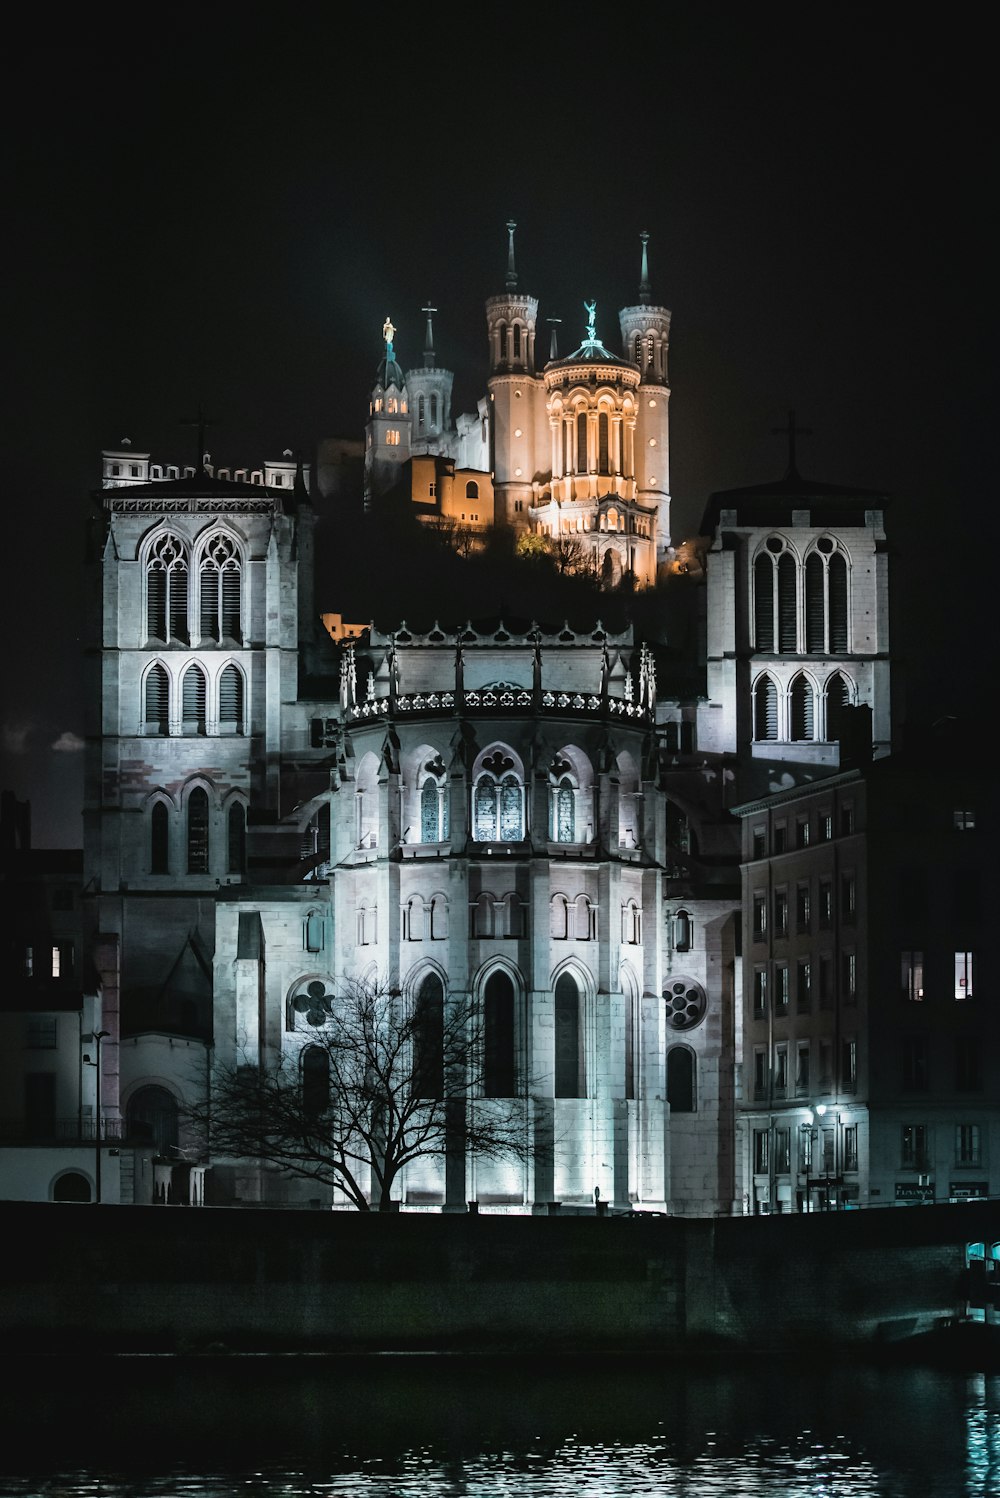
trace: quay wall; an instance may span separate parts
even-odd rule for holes
[[[774,1349],[878,1343],[927,1331],[960,1317],[968,1296],[965,1243],[1000,1240],[1000,1203],[737,1219],[389,1214],[0,1202],[6,1265],[0,1292],[0,1341],[9,1351],[96,1352],[298,1351],[346,1354],[428,1350],[469,1353],[627,1351],[681,1354],[721,1348]]]

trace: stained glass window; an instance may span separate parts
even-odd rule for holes
[[[475,836],[477,841],[491,841],[496,839],[497,804],[497,788],[494,781],[484,778],[477,783],[475,795]]]
[[[424,780],[421,792],[421,841],[426,843],[439,841],[439,795],[437,782],[431,778]]]
[[[523,836],[523,824],[521,790],[514,775],[507,775],[500,783],[500,841],[519,841]]]
[[[575,842],[575,815],[574,794],[571,782],[565,776],[560,782],[556,795],[556,841],[563,843]]]

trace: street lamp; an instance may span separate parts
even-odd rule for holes
[[[109,1036],[110,1032],[103,1030],[96,1030],[92,1033],[95,1044],[95,1058],[92,1062],[89,1055],[84,1054],[84,1063],[95,1066],[95,1204],[100,1204],[102,1197],[101,1170],[101,1109],[102,1105],[101,1046],[102,1041]]]

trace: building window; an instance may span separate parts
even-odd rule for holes
[[[753,1167],[755,1175],[766,1174],[769,1169],[769,1138],[767,1129],[754,1129],[753,1134]]]
[[[969,951],[956,951],[954,955],[954,996],[957,1002],[973,998],[973,953]]]
[[[218,533],[210,539],[203,554],[199,570],[199,608],[200,634],[203,642],[242,641],[241,614],[241,569],[239,556],[232,538]]]
[[[443,1096],[444,1082],[444,993],[441,979],[434,973],[426,975],[417,991],[412,1021],[413,1047],[413,1085],[415,1098],[438,1099]]]
[[[773,850],[775,854],[782,854],[786,851],[787,841],[787,829],[785,823],[778,823],[774,825],[773,838]]]
[[[796,922],[797,930],[801,933],[809,932],[811,925],[811,895],[809,885],[802,884],[797,887],[796,896]]]
[[[695,1111],[695,1058],[693,1053],[687,1046],[675,1046],[670,1048],[667,1054],[667,1098],[671,1113],[691,1113]]]
[[[787,1012],[789,1001],[789,970],[787,964],[780,963],[775,966],[775,1007],[778,1012]]]
[[[955,1087],[958,1092],[974,1092],[982,1089],[982,1042],[979,1036],[962,1036],[955,1039]]]
[[[925,1169],[928,1162],[928,1141],[926,1124],[908,1124],[901,1127],[901,1166],[905,1169]]]
[[[560,781],[552,796],[553,840],[562,843],[571,843],[575,841],[575,795],[572,781],[564,776]]]
[[[774,920],[776,936],[786,936],[788,927],[788,897],[786,889],[775,890],[774,899]]]
[[[857,1042],[855,1038],[843,1039],[841,1046],[841,1085],[843,1090],[854,1092],[857,1087]]]
[[[32,1050],[49,1049],[55,1049],[57,1045],[57,1017],[53,1015],[29,1015],[27,1019],[26,1044],[27,1048]]]
[[[819,1005],[821,1009],[827,1009],[832,1006],[833,998],[833,962],[830,956],[824,955],[819,958]]]
[[[420,796],[420,807],[421,825],[420,840],[424,843],[435,843],[447,840],[448,834],[448,815],[447,784],[429,773],[422,784]]]
[[[828,813],[820,814],[818,821],[818,840],[821,842],[828,842],[832,840],[833,836],[833,819],[832,815]]]
[[[852,805],[849,804],[842,807],[840,813],[840,836],[849,836],[853,834],[854,830],[854,810]]]
[[[856,880],[853,872],[841,876],[841,906],[840,911],[841,921],[845,923],[853,923],[856,915]]]
[[[203,788],[197,787],[190,794],[187,810],[187,870],[189,874],[207,873],[209,866],[209,805],[207,793]]]
[[[776,1175],[787,1175],[790,1171],[790,1129],[786,1127],[776,1127],[774,1133],[774,1150],[775,1162],[774,1167]]]
[[[766,856],[766,833],[764,828],[754,828],[752,834],[752,857],[754,861],[758,861],[762,859]]]
[[[160,800],[153,804],[150,819],[150,872],[154,874],[166,874],[169,870],[169,815],[167,805]]]
[[[228,664],[221,673],[219,688],[219,728],[221,734],[241,734],[244,729],[244,678],[239,668],[233,664]]]
[[[144,691],[144,732],[148,735],[167,735],[169,731],[169,679],[165,669],[160,663],[153,663],[146,676]]]
[[[774,741],[778,738],[777,723],[777,694],[775,684],[771,677],[766,675],[758,679],[754,689],[754,738],[758,741]]]
[[[465,495],[468,500],[479,499],[479,487],[477,482],[473,480],[469,480],[466,484]]]
[[[757,1101],[767,1096],[767,1072],[766,1053],[763,1048],[755,1048],[753,1055],[753,1095]]]
[[[582,1000],[576,981],[569,973],[563,973],[557,980],[554,993],[555,1049],[555,1064],[554,1093],[557,1098],[578,1098],[586,1096],[586,1086]]]
[[[513,760],[498,750],[486,764],[484,771],[476,782],[474,793],[474,840],[479,841],[521,841],[524,835],[523,788],[513,770]]]
[[[641,910],[635,900],[629,900],[622,905],[622,928],[621,941],[627,945],[640,945],[642,940],[641,921]]]
[[[856,976],[857,972],[857,958],[855,952],[846,952],[841,954],[842,980],[842,996],[845,1004],[853,1004],[857,1002]]]
[[[206,731],[206,685],[204,673],[197,664],[191,664],[185,672],[182,681],[182,707],[183,733],[190,735],[204,735]]]
[[[227,819],[227,872],[231,875],[239,875],[245,872],[246,866],[246,811],[241,802],[234,802],[230,807]]]
[[[832,1067],[833,1063],[832,1056],[832,1043],[827,1039],[819,1039],[819,1079],[821,1090],[829,1093],[832,1083]]]
[[[766,895],[763,891],[756,891],[753,895],[753,935],[755,940],[761,940],[765,938],[767,925],[766,912],[767,906]]]
[[[797,1095],[801,1096],[808,1095],[810,1084],[810,1050],[808,1041],[801,1041],[797,1043],[796,1058],[796,1076],[795,1085]]]
[[[802,959],[797,962],[797,1008],[801,1011],[808,1011],[811,1006],[811,962],[807,959]]]
[[[790,693],[790,739],[797,742],[810,741],[814,738],[814,695],[812,686],[806,677],[799,673],[792,682]]]
[[[516,1095],[515,1073],[515,996],[512,980],[506,972],[497,969],[487,980],[484,992],[484,1096],[489,1097],[511,1097]]]
[[[958,1166],[979,1166],[981,1162],[981,1135],[980,1126],[976,1124],[961,1124],[956,1126],[955,1135],[955,1161]]]
[[[386,444],[389,446],[398,446],[400,443],[400,431],[397,429],[388,429],[386,432]]]
[[[786,1045],[780,1045],[776,1048],[774,1063],[774,1088],[775,1096],[783,1098],[787,1096],[788,1086],[788,1050]]]
[[[324,1046],[313,1045],[305,1048],[302,1054],[301,1071],[302,1106],[305,1117],[311,1120],[319,1118],[330,1105],[330,1055]]]
[[[924,998],[923,952],[916,950],[904,950],[901,954],[901,993],[904,1000],[912,1002],[921,1002]]]
[[[154,640],[187,642],[188,638],[188,567],[183,543],[174,535],[167,534],[157,537],[150,551],[146,571],[147,637]]]
[[[901,1045],[902,1075],[902,1087],[909,1091],[926,1091],[929,1083],[927,1038],[922,1035],[902,1036]]]
[[[843,1135],[844,1157],[844,1170],[850,1172],[856,1172],[859,1168],[858,1145],[858,1127],[855,1123],[844,1127]]]
[[[808,1175],[812,1171],[813,1157],[813,1132],[811,1127],[807,1124],[800,1126],[798,1140],[799,1170]]]
[[[673,1028],[681,1030],[692,1029],[700,1023],[707,1011],[707,997],[701,985],[689,979],[679,978],[670,982],[663,990],[668,1022]]]
[[[819,921],[821,929],[827,929],[832,925],[833,915],[832,890],[832,883],[828,880],[821,880],[819,886]]]
[[[692,935],[692,922],[690,914],[685,910],[680,910],[675,913],[673,926],[674,936],[674,950],[680,953],[686,953],[691,949]]]
[[[810,845],[810,823],[808,817],[799,817],[796,823],[796,845],[798,849],[803,849]]]
[[[762,1018],[766,1011],[767,983],[767,976],[766,969],[758,968],[754,970],[753,981],[753,1018]]]
[[[975,829],[975,811],[970,808],[956,808],[953,813],[953,824],[956,831],[971,831]]]

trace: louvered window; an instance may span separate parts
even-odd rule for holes
[[[240,564],[235,545],[230,538],[219,534],[210,541],[202,561],[199,576],[200,604],[200,628],[203,641],[241,641],[241,577]]]
[[[764,676],[757,683],[754,689],[754,736],[756,740],[775,740],[777,736],[777,696],[774,682],[770,677]]]
[[[800,674],[793,681],[791,691],[791,739],[796,741],[813,740],[813,689],[807,679]]]
[[[167,534],[158,538],[151,549],[146,574],[147,604],[147,634],[149,638],[163,640],[174,639],[182,642],[187,640],[188,572],[183,546],[177,537]]]
[[[581,474],[586,474],[588,470],[587,441],[587,416],[585,412],[579,412],[576,418],[577,451],[576,458],[576,473]]]
[[[184,674],[182,685],[182,700],[183,730],[185,734],[206,734],[206,684],[204,674],[198,665],[191,665]]]
[[[830,651],[842,654],[848,651],[847,571],[844,556],[838,553],[830,558],[828,573]]]
[[[778,566],[779,649],[784,652],[793,652],[797,649],[796,628],[796,565],[791,553],[786,552],[779,557]]]
[[[150,871],[154,874],[166,874],[169,870],[169,814],[165,803],[158,801],[152,807],[150,829]]]
[[[806,599],[806,648],[809,653],[823,654],[826,650],[825,629],[825,581],[823,560],[814,552],[807,559],[805,573]]]
[[[165,668],[157,662],[150,669],[147,675],[145,685],[145,733],[166,735],[169,731],[169,682]]]
[[[237,666],[230,664],[225,667],[221,675],[219,690],[219,718],[220,732],[237,734],[243,732],[244,722],[244,684],[242,674]]]
[[[844,725],[844,709],[850,705],[850,697],[847,683],[841,673],[836,673],[827,684],[826,739],[831,742],[842,738]]]
[[[774,625],[773,621],[774,593],[774,566],[769,556],[761,555],[756,559],[754,573],[755,648],[759,652],[770,652],[774,650]]]
[[[238,801],[231,805],[228,815],[228,850],[227,866],[229,874],[242,874],[246,867],[246,814],[244,806]]]
[[[199,787],[192,791],[188,801],[187,818],[187,865],[189,874],[207,873],[209,865],[209,812],[208,797],[205,790]]]

